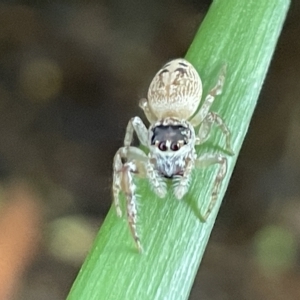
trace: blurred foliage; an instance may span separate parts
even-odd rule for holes
[[[293,269],[297,261],[297,244],[296,237],[288,230],[280,226],[274,226],[271,225],[263,227],[260,231],[259,230],[254,238],[254,244],[256,255],[257,262],[262,269],[266,276],[276,276],[279,272],[279,274],[288,270]]]
[[[78,261],[83,261],[92,245],[95,235],[97,232],[97,227],[92,225],[90,219],[86,219],[81,216],[69,216],[56,219],[49,224],[46,234],[47,238],[46,242],[47,244],[47,249],[51,255],[60,260],[68,263],[72,265],[73,264],[78,267]]]

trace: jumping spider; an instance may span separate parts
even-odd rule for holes
[[[165,178],[174,179],[174,196],[178,199],[182,199],[188,190],[192,171],[195,167],[203,167],[215,164],[220,164],[219,170],[214,182],[210,203],[204,219],[208,217],[214,206],[220,189],[221,184],[227,170],[227,158],[218,154],[205,153],[200,156],[196,155],[195,147],[206,141],[210,133],[212,124],[216,124],[226,137],[226,150],[233,155],[230,144],[231,133],[219,114],[209,111],[216,95],[221,94],[225,78],[225,66],[221,71],[216,85],[209,93],[205,99],[203,104],[196,114],[195,113],[200,103],[202,92],[202,82],[195,68],[185,59],[176,59],[164,65],[153,78],[148,91],[148,99],[142,99],[139,105],[143,110],[150,124],[149,130],[139,117],[133,117],[128,123],[124,140],[124,146],[119,149],[115,155],[113,163],[113,197],[118,217],[122,215],[119,200],[120,190],[125,194],[127,201],[127,216],[130,229],[138,250],[143,250],[136,228],[136,220],[137,216],[135,186],[133,179],[133,174],[148,178],[150,184],[154,191],[160,198],[164,198],[167,192]],[[141,144],[149,149],[148,156],[139,148],[131,146],[135,131]]]

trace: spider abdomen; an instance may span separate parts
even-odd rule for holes
[[[154,115],[159,119],[165,118],[170,116],[182,119],[189,119],[195,112],[199,106],[202,94],[202,82],[196,70],[190,63],[183,59],[176,59],[163,66],[161,70],[154,77],[149,87],[148,94],[148,100],[149,108]]]

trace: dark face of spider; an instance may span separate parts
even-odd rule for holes
[[[151,140],[151,144],[157,146],[159,150],[164,151],[178,151],[180,148],[188,143],[188,139],[190,135],[190,130],[182,126],[173,126],[169,125],[169,126],[160,125],[153,128],[153,135]]]

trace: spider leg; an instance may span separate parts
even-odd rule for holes
[[[195,143],[199,145],[205,142],[208,138],[211,131],[212,124],[216,124],[218,128],[222,131],[226,138],[226,149],[232,156],[234,153],[231,147],[231,133],[224,121],[217,113],[213,112],[209,112],[201,124],[197,136],[198,134],[198,141],[199,142]]]
[[[166,185],[166,184],[163,177],[161,176],[160,175],[155,168],[155,160],[149,156],[149,157],[146,168],[147,168],[147,176],[149,180],[150,184],[154,191],[160,198],[164,198],[165,197],[167,192]]]
[[[191,174],[194,167],[195,162],[191,158],[187,158],[186,157],[185,162],[186,163],[183,175],[177,178],[175,178],[174,190],[174,194],[177,199],[180,200],[181,200],[188,190],[191,177]]]
[[[140,100],[139,104],[140,108],[144,111],[144,113],[150,124],[153,124],[157,119],[157,118],[150,110],[149,105],[148,107],[148,102],[146,98],[144,98]]]
[[[148,131],[142,120],[138,117],[132,117],[128,123],[126,130],[124,141],[124,145],[127,149],[129,148],[131,144],[133,139],[133,135],[134,131],[135,131],[138,137],[138,138],[142,145],[148,147]]]
[[[221,94],[225,79],[226,69],[226,65],[224,65],[221,70],[219,76],[217,83],[210,91],[206,97],[203,104],[200,108],[198,112],[196,114],[190,121],[193,126],[196,127],[203,122],[205,118],[209,112],[211,106],[214,101],[216,96]]]
[[[120,153],[119,153],[121,149],[119,149],[115,155],[114,157],[113,164],[113,182],[112,186],[113,198],[113,202],[115,206],[118,217],[121,217],[122,215],[122,211],[120,207],[119,194],[121,190],[122,173],[123,167],[123,166]]]
[[[128,149],[122,146],[115,155],[113,165],[113,200],[116,208],[117,214],[120,217],[122,214],[119,197],[120,192],[124,192],[126,199],[126,206],[127,218],[130,230],[139,251],[142,251],[142,246],[137,231],[136,226],[137,216],[136,197],[135,190],[136,192],[136,187],[133,180],[133,174],[137,173],[141,176],[144,176],[146,174],[145,167],[145,162],[147,159],[147,157],[143,151],[135,147],[129,147]]]
[[[210,202],[207,211],[204,216],[204,220],[206,220],[210,214],[214,207],[218,196],[219,194],[221,185],[227,171],[227,159],[224,157],[218,154],[211,154],[207,153],[197,158],[196,162],[196,167],[203,168],[201,167],[206,167],[215,164],[220,164],[219,169],[213,185],[213,187]]]

